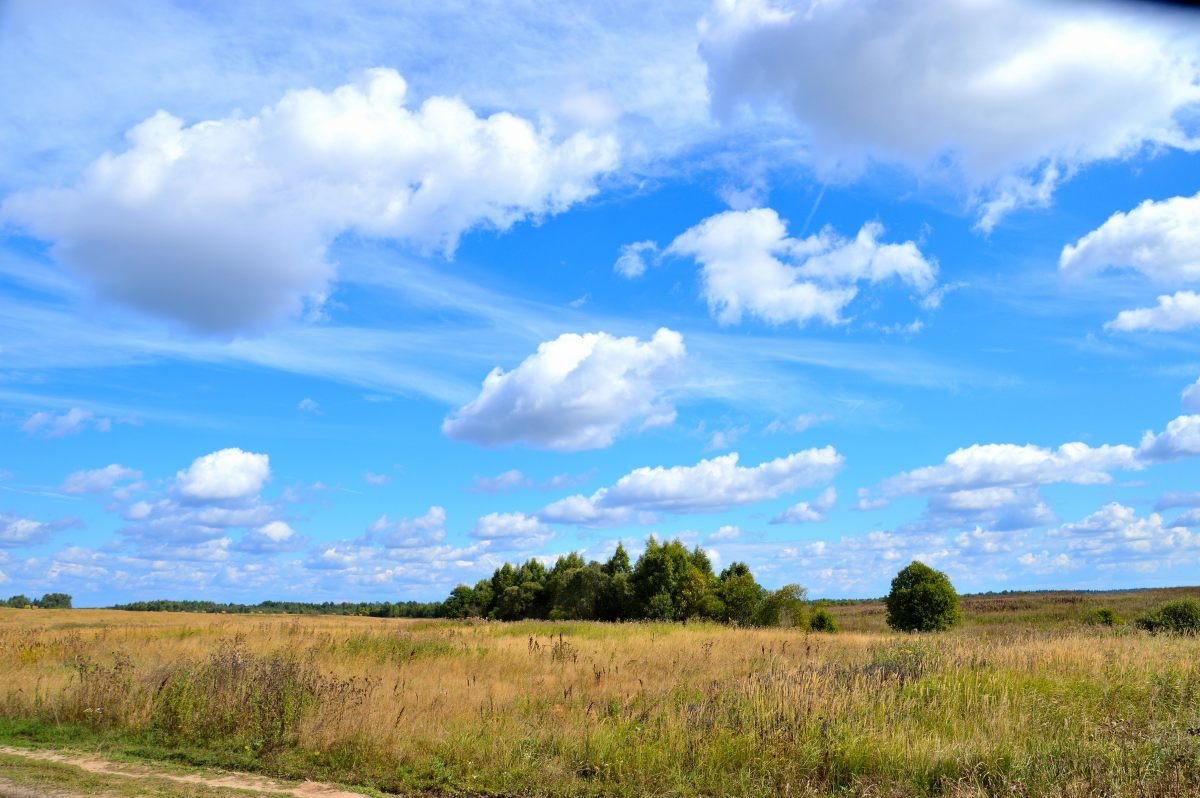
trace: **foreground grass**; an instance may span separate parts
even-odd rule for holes
[[[0,741],[28,745],[69,745],[137,756],[363,785],[399,794],[416,790],[521,795],[953,795],[1200,795],[1200,789],[1200,701],[1200,642],[1078,624],[1080,612],[1094,597],[1049,593],[1039,597],[990,597],[982,611],[967,605],[968,628],[936,637],[898,636],[881,631],[882,611],[868,604],[832,608],[843,628],[861,629],[829,637],[785,630],[741,630],[705,625],[547,623],[477,624],[350,618],[169,615],[90,611],[0,612]],[[1116,594],[1130,608],[1162,595]]]

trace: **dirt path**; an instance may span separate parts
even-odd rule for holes
[[[131,780],[149,776],[157,779],[209,787],[245,790],[272,797],[313,798],[364,798],[362,793],[348,791],[331,785],[307,781],[293,787],[267,778],[245,774],[225,773],[219,775],[183,774],[154,768],[148,765],[119,763],[92,757],[39,750],[30,750],[0,746],[0,753],[11,756],[74,766],[91,773],[127,778]],[[10,795],[14,798],[23,798],[29,792],[15,786],[4,786],[0,781],[0,796]],[[70,798],[69,794],[63,793],[64,798]]]

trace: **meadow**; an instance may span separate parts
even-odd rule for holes
[[[946,795],[1169,796],[1200,794],[1200,640],[1081,622],[1087,610],[1104,605],[1127,619],[1167,599],[1200,596],[1200,588],[1101,594],[1056,593],[964,597],[965,624],[950,633],[908,635],[887,631],[880,602],[832,605],[841,632],[827,635],[789,629],[744,629],[712,624],[439,621],[346,617],[235,616],[90,610],[0,610],[0,744],[59,748],[338,782],[390,793],[664,796]]]

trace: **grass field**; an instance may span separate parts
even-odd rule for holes
[[[702,624],[474,623],[356,618],[0,610],[0,743],[18,746],[54,747],[359,785],[381,791],[545,795],[1176,796],[1200,792],[1200,641],[1080,623],[1086,608],[1106,605],[1127,618],[1172,597],[1200,596],[1200,589],[1099,594],[1016,594],[965,598],[966,624],[954,632],[931,636],[896,635],[884,630],[882,605],[871,602],[832,606],[843,632],[824,636],[788,630],[746,630]]]

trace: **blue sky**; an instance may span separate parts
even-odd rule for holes
[[[744,559],[767,586],[797,581],[817,596],[879,596],[897,569],[916,557],[947,571],[962,591],[1196,584],[1200,557],[1200,294],[1200,17],[1167,6],[939,0],[631,4],[449,3],[240,4],[15,2],[0,5],[0,539],[0,591],[72,593],[81,606],[157,597],[245,600],[435,599],[507,561],[579,550],[601,559],[621,540],[635,552],[651,532],[705,547],[719,565]]]

